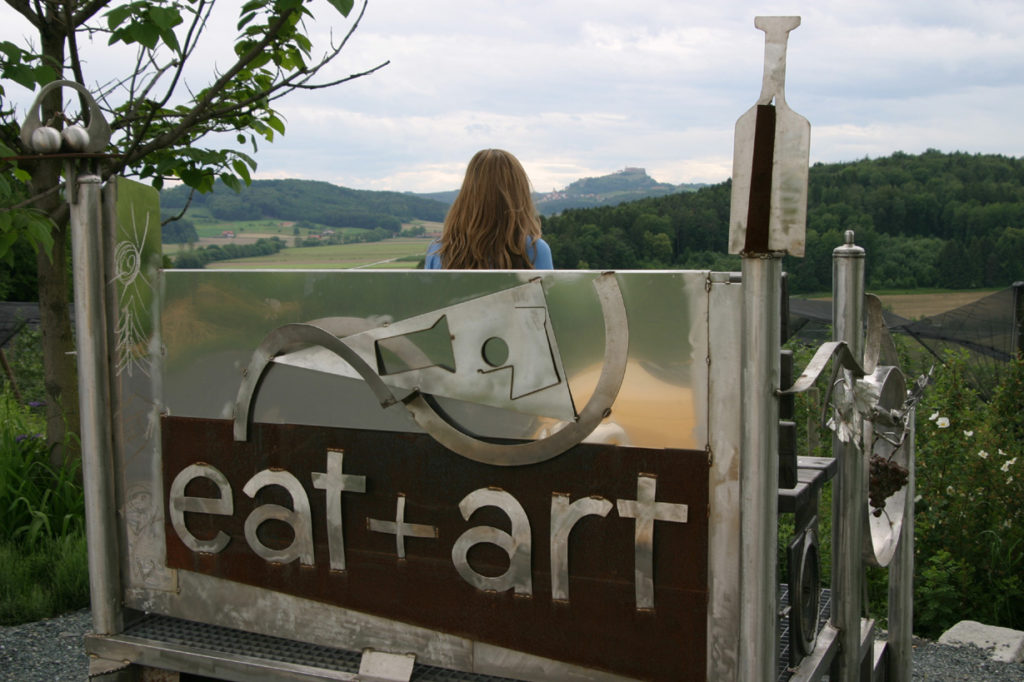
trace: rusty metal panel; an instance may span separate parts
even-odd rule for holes
[[[169,521],[166,528],[169,566],[321,601],[537,655],[644,679],[700,678],[705,668],[705,623],[707,607],[707,458],[704,452],[581,445],[552,460],[533,466],[501,468],[470,462],[442,448],[425,435],[257,423],[250,443],[233,442],[230,421],[169,418],[163,419],[165,493],[173,506],[172,480],[197,461],[221,471],[230,486],[233,513],[185,513],[187,532],[205,540],[224,532],[230,541],[217,553],[191,551]],[[549,527],[553,493],[566,493],[574,500],[596,495],[612,501],[636,501],[640,476],[656,476],[658,504],[685,504],[690,512],[685,523],[654,520],[652,608],[639,608],[636,584],[637,520],[614,513],[580,519],[568,543],[568,600],[551,599]],[[488,527],[508,531],[510,517],[499,507],[482,507],[466,521],[459,512],[459,501],[475,490],[501,490],[512,496],[528,518],[531,585],[529,592],[479,590],[462,578],[453,563],[453,545],[470,529]],[[298,509],[293,495],[272,484],[251,498],[242,491],[251,478],[264,471],[285,472],[303,484],[315,548],[312,562],[275,563],[258,556],[251,543],[280,548],[294,542],[298,523],[264,522],[255,541],[246,538],[246,521],[258,508],[276,505]],[[363,478],[363,492],[341,492],[346,571],[331,570],[332,554],[327,497],[314,486],[314,474],[328,472],[328,451],[343,452],[344,475]],[[509,557],[493,544],[476,544],[467,553],[471,569],[485,576],[498,576],[509,568]],[[405,537],[405,559],[398,557],[395,534],[372,530],[370,519],[434,526],[438,537]],[[224,497],[210,479],[198,477],[185,486],[186,497]],[[404,520],[396,520],[396,500],[404,498]]]

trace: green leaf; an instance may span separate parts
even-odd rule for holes
[[[347,17],[353,8],[354,0],[328,0],[330,4],[336,8],[342,15]]]
[[[228,187],[237,193],[241,191],[241,185],[237,177],[229,173],[224,173],[220,175],[220,180]]]
[[[137,42],[150,49],[154,49],[160,37],[160,33],[156,26],[146,23],[135,23],[129,27],[128,32],[133,41]]]
[[[175,34],[172,29],[160,30],[159,34],[164,43],[176,53],[180,53],[180,47]]]
[[[251,178],[248,166],[240,159],[237,159],[232,162],[232,166],[235,171],[244,181],[246,185],[251,185]]]
[[[106,14],[108,23],[108,28],[112,31],[122,24],[131,15],[133,7],[130,4],[125,6],[117,7],[113,9]]]
[[[6,257],[11,247],[17,239],[18,235],[18,231],[14,229],[8,229],[0,234],[0,257]]]
[[[255,18],[256,14],[255,12],[245,12],[240,18],[236,27],[237,30],[241,30]]]
[[[268,125],[279,133],[283,135],[285,132],[285,126],[283,122],[276,115],[270,115],[266,121]]]
[[[159,29],[170,29],[182,23],[182,19],[180,14],[175,8],[161,7],[151,7],[148,11],[148,17]]]

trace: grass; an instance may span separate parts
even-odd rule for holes
[[[414,268],[425,253],[429,240],[425,238],[394,238],[386,241],[310,247],[289,247],[273,255],[211,263],[207,269],[345,269],[360,267],[379,267],[405,269]]]
[[[85,537],[79,532],[65,536],[47,540],[30,549],[16,543],[0,542],[0,625],[8,625],[39,620],[82,608],[89,605],[88,567]]]
[[[84,495],[78,479],[78,462],[55,471],[49,463],[49,450],[42,434],[44,430],[43,415],[38,408],[18,403],[10,389],[6,388],[0,393],[0,518],[4,519],[0,525],[0,625],[36,620],[87,606],[89,599],[87,556],[84,532]]]

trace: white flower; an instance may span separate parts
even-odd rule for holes
[[[997,449],[998,454],[1002,456],[1007,456],[1007,453],[1005,452],[1000,448],[1001,449]]]
[[[978,451],[978,457],[982,459],[987,459],[989,455],[989,453],[983,449]]]
[[[1003,525],[1004,528],[1010,528],[1012,524],[1011,523],[1010,519],[1005,519],[1002,525]]]
[[[1009,485],[1011,484],[1013,480],[1013,476],[1009,476],[1007,479],[1006,484]]]
[[[922,496],[920,495],[916,495],[914,498],[914,503],[916,504],[920,502],[922,498]]]
[[[951,485],[947,487],[946,492],[951,495],[955,493],[955,488]]]
[[[973,436],[973,430],[964,430],[963,433],[965,437],[969,438]]]
[[[938,417],[936,424],[939,428],[948,428],[950,424],[949,418],[944,417]]]
[[[930,417],[929,418],[930,421],[934,421],[939,417],[939,413],[937,410],[936,412],[932,413]]]
[[[1002,472],[1009,472],[1010,467],[1014,465],[1017,459],[1016,457],[1012,458],[1012,459],[1008,460],[1000,467]]]

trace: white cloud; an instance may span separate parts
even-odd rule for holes
[[[338,78],[390,59],[383,71],[330,90],[298,94],[279,103],[288,123],[288,134],[273,144],[260,146],[258,177],[311,177],[359,188],[431,191],[457,188],[468,157],[481,147],[504,147],[521,158],[538,190],[560,187],[579,177],[608,173],[626,166],[643,166],[657,179],[674,183],[723,181],[731,171],[733,124],[758,96],[762,74],[763,34],[754,28],[754,14],[801,14],[803,23],[789,37],[786,101],[812,123],[811,161],[844,161],[932,149],[1024,155],[1024,125],[1017,114],[1024,103],[1024,42],[1024,4],[1017,1],[881,0],[769,0],[755,8],[741,0],[709,2],[533,0],[371,0],[364,20],[330,74]],[[116,73],[127,60],[101,45],[89,55],[88,73]],[[326,39],[331,26],[336,39],[347,22],[329,21],[334,11],[320,1],[310,28]],[[27,27],[5,6],[0,8],[0,39],[18,40]],[[230,47],[222,41],[206,53],[205,62],[225,62],[215,52]],[[229,19],[219,19],[229,34],[234,33]]]

